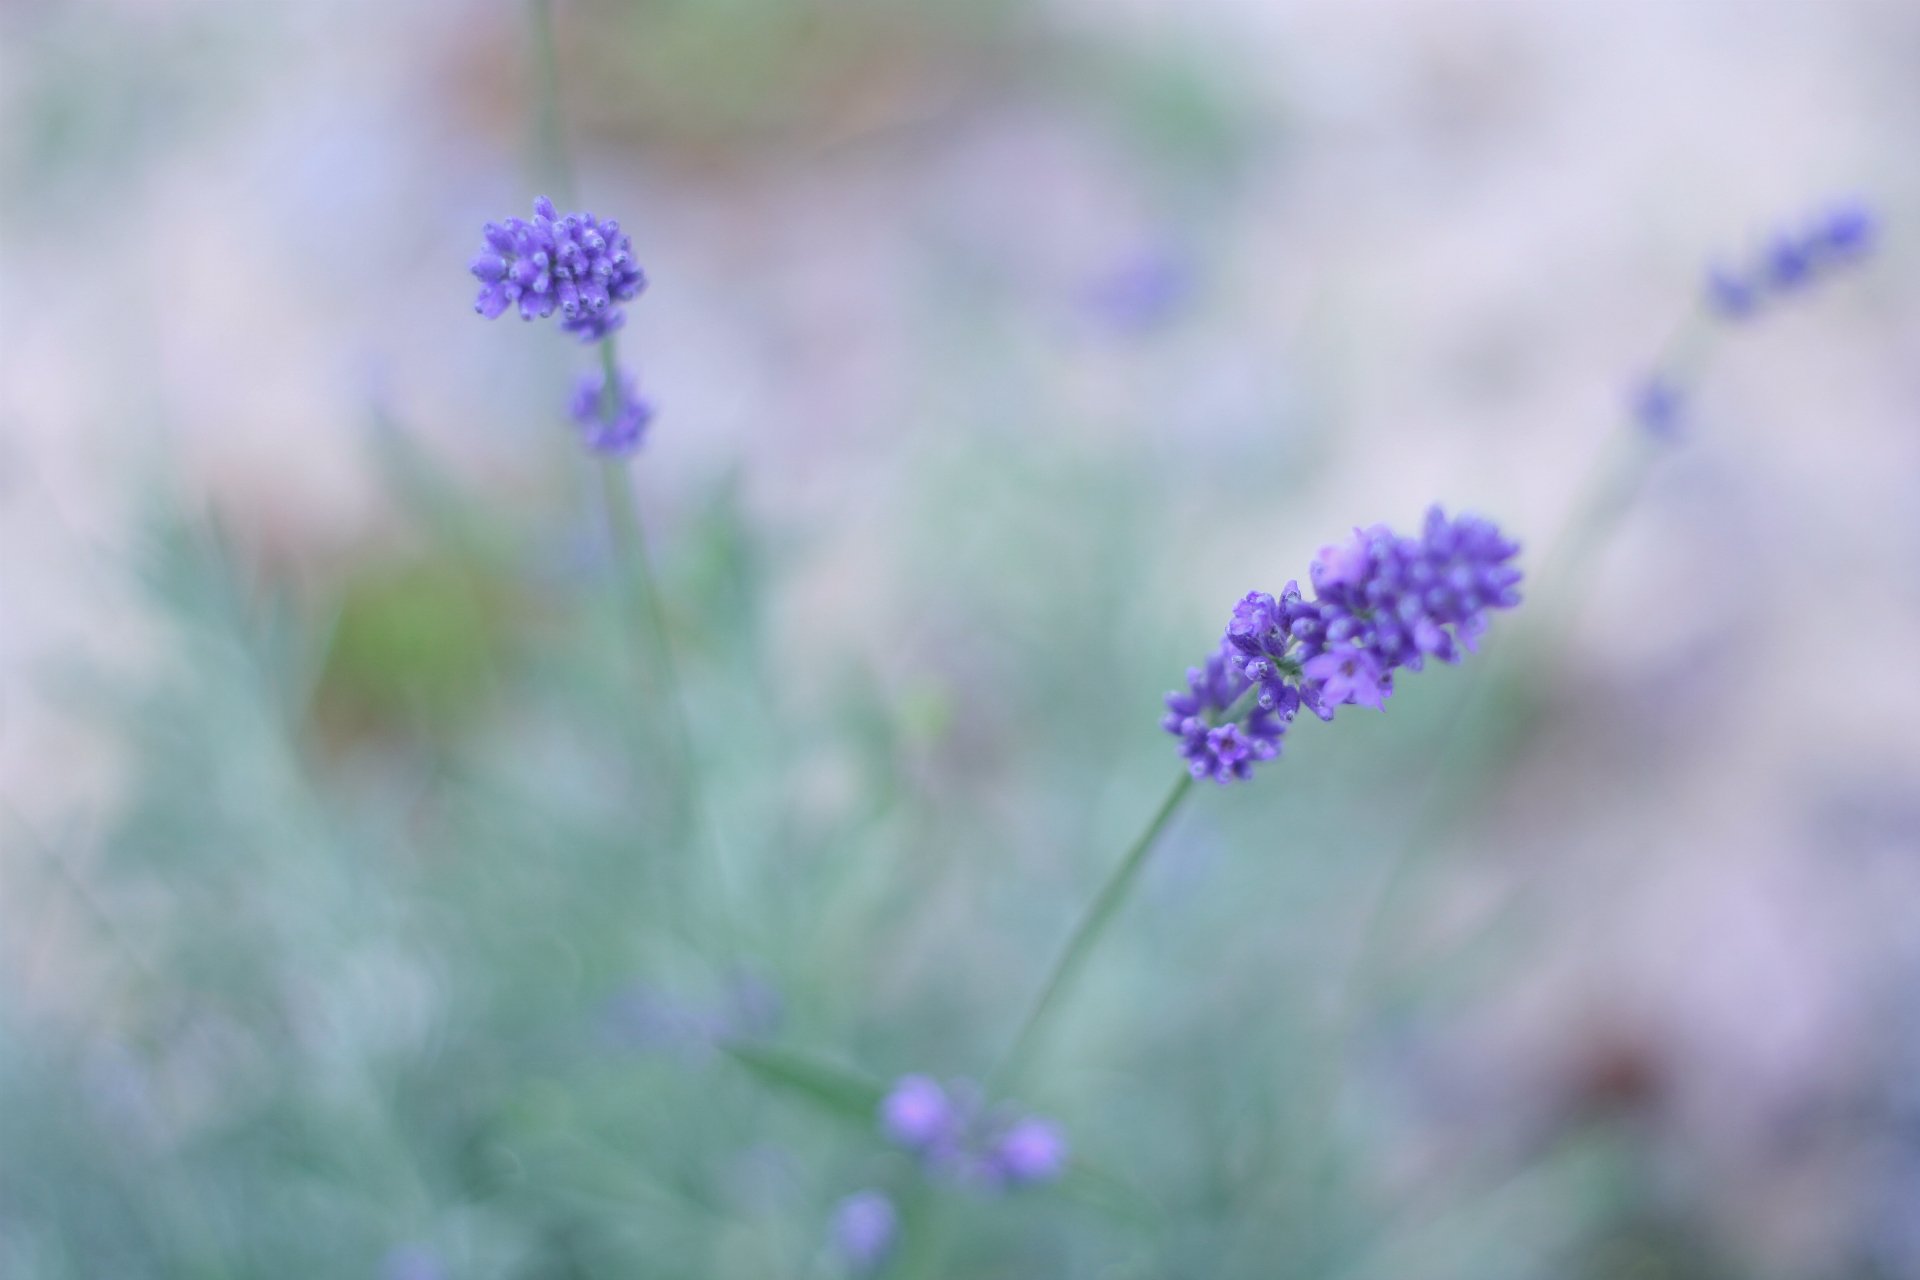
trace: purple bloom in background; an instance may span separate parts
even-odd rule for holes
[[[1871,251],[1878,232],[1878,223],[1872,211],[1862,203],[1852,202],[1839,205],[1829,210],[1815,234],[1815,251],[1828,259],[1846,260]]]
[[[926,1076],[908,1075],[900,1078],[880,1104],[880,1122],[883,1133],[893,1143],[911,1151],[926,1152],[950,1140],[963,1127],[964,1119],[956,1102],[939,1083]]]
[[[890,1198],[876,1190],[869,1189],[851,1194],[840,1201],[834,1211],[831,1231],[833,1247],[851,1270],[858,1274],[866,1274],[878,1269],[890,1255],[897,1239],[899,1223],[897,1212]]]
[[[1771,240],[1764,257],[1763,267],[1765,283],[1777,292],[1789,292],[1810,281],[1814,266],[1814,244],[1798,236],[1783,233]]]
[[[928,1175],[966,1185],[990,1189],[1034,1184],[1052,1180],[1064,1170],[1069,1148],[1059,1126],[1041,1117],[985,1109],[978,1091],[964,1081],[944,1087],[925,1075],[901,1076],[880,1104],[880,1128],[889,1141],[916,1155]]]
[[[1870,253],[1878,237],[1878,222],[1871,209],[1858,200],[1833,204],[1805,230],[1783,231],[1773,236],[1759,255],[1744,269],[1734,270],[1717,264],[1707,272],[1704,289],[1706,306],[1717,317],[1734,321],[1753,315],[1767,300],[1799,292],[1821,281],[1830,270],[1856,262]]]
[[[447,1280],[449,1273],[436,1253],[422,1246],[409,1244],[396,1247],[388,1252],[380,1262],[380,1280]]]
[[[543,196],[534,201],[534,217],[484,225],[485,247],[469,266],[481,286],[475,305],[476,312],[491,320],[515,308],[525,321],[561,314],[562,328],[592,342],[619,327],[624,318],[618,304],[638,297],[647,283],[632,254],[630,240],[612,219],[601,221],[589,213],[558,214],[550,200]]]
[[[581,428],[584,442],[594,452],[609,455],[629,454],[639,447],[655,412],[651,402],[639,395],[633,375],[624,373],[620,376],[617,396],[610,414],[605,399],[606,381],[603,373],[585,373],[578,380],[570,406],[570,415]]]
[[[1168,322],[1190,301],[1197,287],[1196,273],[1190,261],[1170,250],[1163,249],[1140,254],[1114,268],[1092,282],[1085,292],[1085,306],[1090,314],[1114,332],[1127,335],[1143,334]]]
[[[1069,1152],[1065,1138],[1059,1127],[1042,1117],[1026,1117],[1012,1124],[989,1146],[988,1157],[991,1167],[1001,1180],[1010,1185],[1027,1185],[1048,1182],[1058,1178],[1065,1169]]]
[[[1706,299],[1710,310],[1723,319],[1738,320],[1748,317],[1756,310],[1759,300],[1759,291],[1751,281],[1721,266],[1714,266],[1708,271],[1706,279]]]
[[[1635,391],[1631,406],[1632,418],[1651,436],[1661,439],[1672,439],[1678,434],[1685,412],[1685,396],[1680,387],[1666,375],[1653,375],[1644,380]]]
[[[1168,695],[1163,728],[1175,736],[1194,776],[1225,782],[1250,778],[1254,762],[1278,756],[1281,735],[1301,705],[1328,721],[1342,704],[1384,708],[1397,669],[1421,670],[1429,656],[1453,663],[1486,627],[1488,612],[1517,604],[1521,571],[1511,563],[1519,548],[1490,523],[1472,516],[1450,518],[1437,506],[1429,511],[1420,538],[1403,537],[1382,525],[1355,531],[1350,540],[1323,548],[1309,572],[1317,598],[1307,601],[1293,581],[1278,596],[1252,592],[1236,605],[1218,654],[1188,673],[1189,690]],[[1243,721],[1235,709],[1248,690],[1259,690]]]

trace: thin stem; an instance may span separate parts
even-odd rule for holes
[[[989,1094],[1017,1079],[1035,1050],[1047,1018],[1063,998],[1067,988],[1119,910],[1143,868],[1157,840],[1191,789],[1195,778],[1184,772],[1109,876],[1071,934],[1005,1055],[988,1077]]]
[[[621,461],[609,458],[599,467],[611,541],[628,610],[651,641],[669,709],[677,756],[689,777],[695,770],[690,723],[685,710],[669,627],[651,568],[629,475]]]

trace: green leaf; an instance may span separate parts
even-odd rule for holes
[[[843,1119],[870,1125],[887,1088],[884,1083],[858,1071],[809,1054],[763,1045],[731,1044],[724,1051],[753,1076],[775,1090],[801,1098]]]

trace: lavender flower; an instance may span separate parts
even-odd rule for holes
[[[655,413],[652,403],[639,394],[632,374],[621,373],[617,386],[617,397],[609,410],[606,397],[606,379],[603,373],[585,373],[578,380],[570,406],[570,414],[581,429],[584,442],[594,452],[609,455],[628,454],[638,448]]]
[[[639,297],[647,279],[633,259],[630,241],[614,220],[599,220],[589,213],[559,214],[545,196],[535,200],[532,220],[512,219],[484,225],[486,248],[470,264],[470,272],[482,283],[474,309],[490,320],[515,307],[525,321],[560,312],[562,329],[594,342],[621,325],[625,317],[617,304]]]
[[[1010,1185],[1026,1185],[1053,1181],[1065,1170],[1069,1148],[1060,1129],[1050,1121],[1036,1117],[1027,1117],[1014,1123],[993,1142],[988,1151],[988,1161],[1000,1179]]]
[[[1210,778],[1221,783],[1250,777],[1254,763],[1277,758],[1290,712],[1280,715],[1262,702],[1256,705],[1243,723],[1213,723],[1231,710],[1252,687],[1253,682],[1233,664],[1233,649],[1223,640],[1221,650],[1209,658],[1203,667],[1188,669],[1189,692],[1167,694],[1168,712],[1161,725],[1181,740],[1181,752],[1195,778]]]
[[[1655,374],[1646,378],[1634,392],[1631,404],[1632,417],[1649,435],[1662,439],[1671,439],[1679,433],[1686,412],[1686,397],[1682,388],[1669,375]]]
[[[409,1244],[394,1247],[381,1259],[380,1270],[382,1280],[447,1280],[448,1271],[438,1254],[422,1245]]]
[[[1725,320],[1742,320],[1756,313],[1770,299],[1799,292],[1823,279],[1833,269],[1854,263],[1870,252],[1877,238],[1878,222],[1870,209],[1857,201],[1833,205],[1803,230],[1778,232],[1754,261],[1742,270],[1716,265],[1708,271],[1704,288],[1706,305],[1713,314]]]
[[[1068,1147],[1059,1126],[1043,1118],[1000,1109],[986,1110],[976,1088],[964,1081],[945,1086],[923,1075],[901,1076],[880,1104],[880,1128],[888,1140],[916,1155],[929,1175],[975,1187],[1002,1188],[1037,1184],[1055,1179],[1065,1169]]]
[[[951,1138],[962,1126],[961,1112],[955,1101],[939,1083],[926,1076],[908,1075],[900,1078],[882,1101],[880,1112],[881,1128],[886,1137],[897,1145],[912,1151],[925,1152]]]
[[[868,1274],[878,1269],[890,1255],[898,1236],[899,1218],[892,1201],[880,1191],[868,1189],[850,1195],[841,1200],[834,1211],[831,1232],[834,1249],[855,1274]]]
[[[1180,750],[1194,776],[1224,783],[1251,777],[1253,762],[1278,756],[1280,738],[1302,705],[1328,721],[1340,705],[1356,704],[1383,710],[1397,669],[1420,671],[1429,657],[1454,663],[1484,629],[1489,611],[1517,604],[1521,571],[1510,563],[1519,550],[1492,523],[1470,516],[1449,519],[1437,505],[1429,511],[1420,538],[1401,537],[1383,525],[1356,531],[1350,540],[1323,548],[1309,573],[1316,599],[1306,600],[1295,582],[1288,582],[1278,597],[1254,591],[1236,605],[1218,655],[1188,673],[1189,692],[1169,694],[1163,727],[1181,741]],[[1237,708],[1252,695],[1244,720]]]

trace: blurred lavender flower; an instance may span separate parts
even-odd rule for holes
[[[881,1128],[886,1137],[895,1144],[911,1151],[926,1152],[952,1139],[963,1127],[965,1119],[955,1101],[937,1081],[921,1075],[908,1075],[900,1078],[882,1101],[880,1111]]]
[[[634,377],[624,371],[618,380],[617,397],[610,413],[606,400],[606,379],[603,373],[591,372],[580,375],[570,405],[570,414],[581,429],[584,442],[590,450],[605,455],[621,455],[631,453],[639,447],[656,412],[650,401],[639,395]]]
[[[759,976],[749,973],[734,976],[718,1001],[700,1002],[682,999],[646,982],[633,982],[613,997],[601,1012],[599,1033],[606,1042],[617,1048],[672,1055],[695,1064],[706,1061],[724,1043],[762,1039],[774,1033],[783,1017],[784,1003],[779,992]]]
[[[1631,407],[1632,418],[1651,436],[1661,439],[1671,439],[1678,435],[1685,413],[1685,396],[1680,386],[1668,375],[1656,374],[1645,378],[1634,392]]]
[[[388,1252],[382,1260],[380,1268],[381,1280],[447,1280],[449,1273],[437,1254],[422,1246],[409,1244],[396,1247]]]
[[[891,1253],[898,1236],[898,1214],[891,1200],[878,1190],[868,1189],[851,1194],[840,1201],[834,1211],[831,1232],[834,1249],[855,1274],[866,1274],[878,1269]]]
[[[1744,269],[1731,269],[1718,264],[1707,272],[1704,289],[1706,305],[1711,313],[1727,321],[1750,318],[1769,299],[1798,292],[1820,281],[1832,269],[1853,263],[1870,253],[1878,236],[1878,221],[1865,204],[1851,200],[1831,206],[1805,230],[1781,232],[1770,239],[1758,259]]]
[[[561,313],[562,328],[592,343],[619,326],[624,319],[618,304],[640,296],[647,279],[633,259],[629,239],[612,219],[601,221],[588,212],[559,216],[549,198],[536,198],[532,220],[512,219],[484,225],[485,248],[470,264],[470,272],[482,283],[474,310],[490,320],[515,307],[525,321]]]
[[[1420,538],[1401,537],[1383,525],[1356,531],[1349,541],[1324,547],[1309,574],[1317,599],[1307,601],[1293,581],[1278,596],[1252,592],[1236,605],[1219,653],[1203,668],[1189,670],[1189,692],[1170,694],[1163,728],[1176,736],[1193,776],[1223,783],[1249,777],[1253,761],[1277,756],[1280,735],[1302,705],[1329,721],[1339,705],[1356,704],[1383,710],[1397,669],[1421,670],[1429,657],[1454,663],[1486,627],[1490,610],[1517,605],[1521,571],[1510,563],[1519,549],[1489,522],[1468,515],[1450,520],[1437,505],[1429,511]],[[1234,710],[1250,689],[1259,690],[1243,723]]]
[[[923,1075],[901,1076],[880,1104],[880,1128],[888,1140],[918,1156],[929,1174],[963,1184],[989,1188],[1015,1187],[1051,1181],[1064,1171],[1068,1152],[1067,1143],[1058,1126],[1044,1118],[1001,1110],[987,1111],[976,1088],[964,1080],[945,1086]]]
[[[1018,1120],[998,1137],[989,1148],[988,1157],[994,1170],[1008,1185],[1025,1185],[1050,1181],[1060,1176],[1067,1163],[1068,1147],[1061,1130],[1050,1121],[1035,1116]]]
[[[1174,318],[1193,296],[1198,281],[1191,262],[1170,250],[1161,249],[1141,253],[1093,280],[1084,293],[1084,308],[1093,319],[1119,335],[1138,335],[1157,328]]]
[[[1754,284],[1719,264],[1710,268],[1707,274],[1705,288],[1707,305],[1713,313],[1727,320],[1743,319],[1752,314],[1758,306],[1759,294]]]

